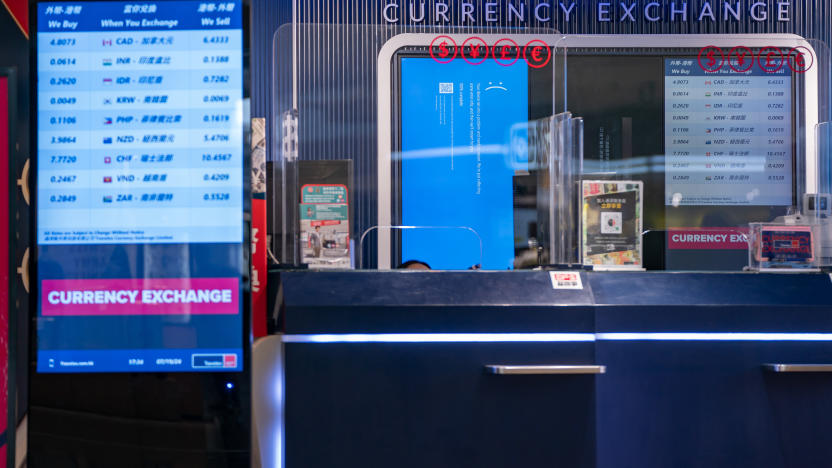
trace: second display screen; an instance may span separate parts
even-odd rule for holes
[[[516,171],[528,170],[526,124],[529,120],[528,93],[528,67],[521,61],[510,67],[501,66],[491,59],[475,67],[460,59],[442,65],[428,57],[401,58],[402,198],[403,225],[416,227],[402,232],[402,261],[416,260],[428,263],[433,269],[463,269],[479,264],[485,269],[499,270],[510,269],[514,264],[514,235],[513,181]]]

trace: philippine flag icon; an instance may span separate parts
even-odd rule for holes
[[[104,120],[104,124],[106,125],[110,125],[114,122],[113,121],[111,117],[105,117]]]

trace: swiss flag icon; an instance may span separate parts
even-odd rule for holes
[[[236,354],[227,354],[223,355],[223,367],[226,368],[236,368],[237,366],[237,358]]]

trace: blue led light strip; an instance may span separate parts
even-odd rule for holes
[[[779,333],[731,332],[726,333],[714,332],[667,332],[665,333],[600,333],[596,334],[584,333],[401,333],[379,334],[328,334],[284,335],[282,339],[286,343],[461,343],[484,342],[488,343],[513,342],[583,342],[606,341],[815,341],[832,341],[832,333]]]
[[[739,332],[669,332],[665,333],[598,333],[596,336],[598,341],[832,341],[832,333],[773,333]]]
[[[397,333],[393,334],[321,334],[299,335],[283,335],[283,341],[287,343],[435,343],[478,342],[590,342],[595,341],[595,334],[589,333],[416,333],[406,334]]]

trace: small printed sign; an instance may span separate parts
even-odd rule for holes
[[[642,215],[643,183],[639,181],[588,181],[583,181],[582,204],[582,253],[584,265],[590,265],[597,269],[640,269],[642,262]]]
[[[760,232],[760,238],[756,245],[755,254],[761,268],[782,268],[803,269],[815,267],[814,243],[812,228],[808,226],[764,226]]]
[[[581,277],[579,272],[550,272],[550,277],[553,289],[559,289],[582,290],[583,288]]]

